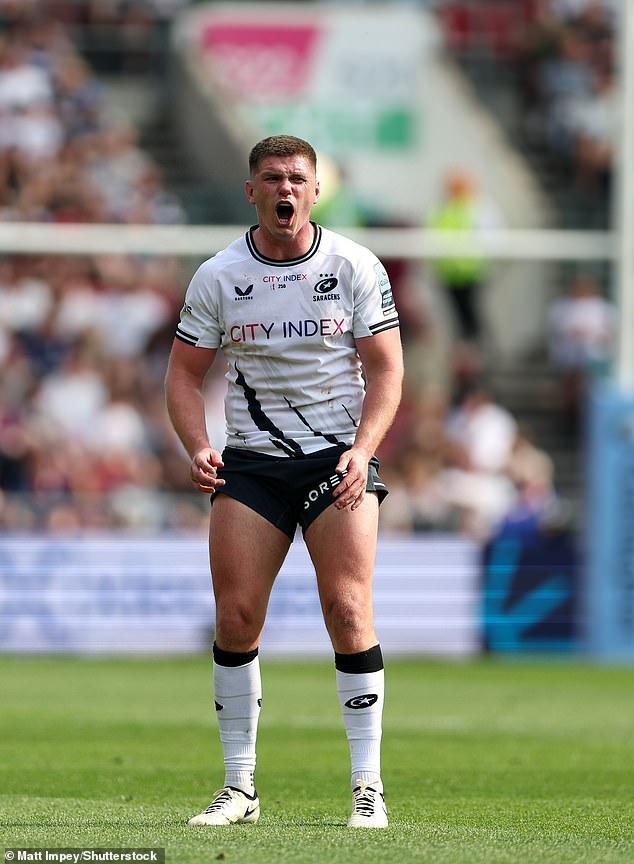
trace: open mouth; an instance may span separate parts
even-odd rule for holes
[[[276,207],[276,213],[279,223],[283,225],[288,225],[293,217],[294,209],[290,202],[279,202]]]

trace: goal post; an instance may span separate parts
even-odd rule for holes
[[[415,260],[433,259],[451,255],[485,257],[492,260],[556,261],[613,261],[619,255],[618,236],[610,231],[559,230],[555,229],[502,229],[479,232],[476,244],[472,234],[419,228],[339,228],[342,233],[372,250],[379,258]],[[143,225],[0,222],[0,254],[45,254],[49,255],[130,254],[168,256],[210,256],[226,246],[247,230],[247,225]]]
[[[614,291],[619,313],[619,329],[614,378],[594,388],[589,401],[586,530],[586,576],[583,595],[585,600],[586,644],[590,655],[611,662],[634,662],[634,438],[634,10],[630,2],[620,6],[622,18],[619,37],[621,128],[615,170],[614,220],[617,245]]]

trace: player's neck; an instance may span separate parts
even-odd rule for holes
[[[252,239],[258,252],[265,258],[282,261],[300,258],[307,254],[313,245],[315,229],[312,223],[309,222],[292,237],[284,238],[275,237],[264,226],[259,226],[252,232]]]

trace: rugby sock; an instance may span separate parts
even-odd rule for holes
[[[233,652],[223,651],[215,643],[213,647],[214,667],[213,677],[215,705],[225,765],[225,786],[233,786],[249,794],[254,794],[254,775],[256,763],[256,736],[262,696],[258,649],[247,652]]]
[[[384,669],[381,649],[379,644],[367,650],[353,654],[341,654],[335,651],[336,682],[351,758],[351,785],[353,789],[360,785],[374,784],[378,791],[382,791],[380,754],[382,730],[382,715],[384,699]]]

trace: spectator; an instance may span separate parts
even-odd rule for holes
[[[37,106],[52,104],[53,90],[50,77],[44,69],[29,60],[26,44],[20,40],[5,37],[0,44],[0,109],[9,121],[21,111]]]
[[[516,432],[516,423],[506,409],[496,403],[485,384],[481,382],[476,381],[471,383],[459,397],[457,404],[449,413],[446,426],[447,434],[452,451],[450,455],[451,461],[460,467],[493,473],[498,473],[505,469],[508,463]]]
[[[434,269],[439,282],[446,291],[454,312],[459,338],[477,344],[481,337],[480,302],[481,290],[486,278],[487,265],[480,248],[479,237],[480,233],[497,225],[499,221],[492,205],[479,196],[475,179],[462,169],[451,172],[446,178],[444,198],[429,214],[427,220],[428,227],[438,230],[459,232],[469,245],[469,254],[444,256],[435,262]]]
[[[381,516],[381,529],[386,532],[403,533],[409,534],[429,531],[454,530],[457,526],[454,517],[455,512],[447,493],[448,485],[445,468],[441,457],[423,453],[413,447],[404,451],[396,462],[392,473],[386,478],[390,485],[390,494],[386,500]]]
[[[590,63],[590,54],[587,44],[572,26],[561,30],[558,50],[541,64],[537,72],[540,95],[536,110],[531,113],[531,122],[537,131],[544,125],[545,114],[548,146],[563,159],[570,160],[574,157],[575,137],[570,122],[569,116],[574,106],[585,101],[591,88],[592,71]]]
[[[447,457],[449,468],[446,475],[449,501],[462,515],[462,530],[478,539],[486,540],[512,507],[515,495],[507,470],[517,433],[517,424],[509,412],[497,404],[484,384],[476,381],[469,386],[447,418],[446,429],[448,442]]]
[[[498,535],[531,537],[536,535],[560,508],[560,503],[553,484],[553,463],[549,456],[542,450],[537,447],[526,433],[519,429],[513,445],[507,470],[517,492],[514,502],[499,527]]]
[[[28,262],[13,259],[0,259],[0,326],[15,332],[28,332],[35,329],[45,321],[52,307],[51,289],[46,282],[28,270]]]
[[[589,199],[599,194],[604,198],[609,195],[614,152],[621,113],[614,78],[611,72],[603,69],[597,69],[593,76],[592,90],[583,101],[578,101],[572,107],[569,120],[574,139],[577,179],[578,188],[586,193]]]
[[[568,429],[572,432],[578,431],[579,412],[587,381],[592,375],[604,372],[613,358],[617,321],[617,313],[614,304],[602,296],[597,281],[587,273],[581,273],[572,280],[566,296],[556,299],[550,309],[548,323],[550,361],[561,377],[563,418]]]
[[[107,400],[107,393],[100,366],[100,359],[90,335],[86,334],[74,346],[64,361],[62,367],[44,378],[40,385],[35,401],[35,406],[43,424],[71,441],[84,441],[91,434],[99,412],[105,407]]]

